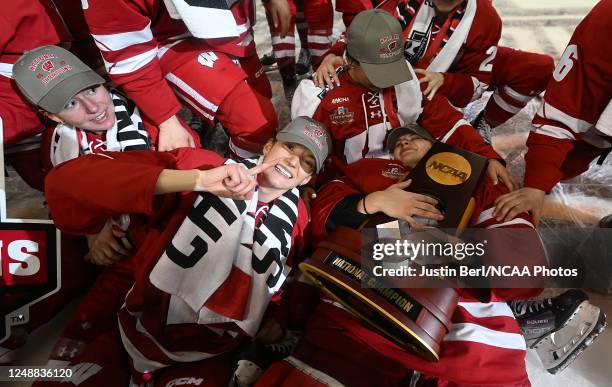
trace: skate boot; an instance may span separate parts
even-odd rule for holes
[[[296,69],[296,73],[298,77],[303,75],[309,72],[311,64],[311,58],[310,51],[306,48],[301,48],[297,63],[295,69]]]
[[[266,345],[261,344],[255,341],[251,342],[243,353],[241,357],[237,362],[237,367],[230,383],[230,387],[244,387],[254,385],[264,371],[273,363],[288,357],[296,346],[299,340],[299,336],[296,332],[288,331],[280,342],[272,344]]]
[[[556,297],[539,300],[513,301],[509,304],[519,324],[525,339],[529,348],[533,348],[542,339],[548,335],[562,328],[577,314],[583,303],[588,300],[588,296],[581,290],[571,289]]]
[[[559,372],[570,364],[587,346],[591,344],[603,329],[606,323],[606,318],[599,308],[590,304],[587,296],[582,290],[572,289],[556,297],[541,300],[527,301],[511,301],[510,306],[518,321],[529,348],[535,349],[545,368],[551,373]]]
[[[284,92],[286,98],[288,102],[289,106],[291,106],[293,96],[296,90],[297,86],[297,79],[295,74],[292,70],[292,72],[285,72],[281,73],[282,80]]]
[[[577,314],[568,322],[566,326],[541,339],[534,347],[543,365],[549,373],[555,374],[561,371],[571,364],[575,359],[579,357],[584,350],[593,343],[605,328],[607,324],[607,319],[605,313],[601,311],[598,307],[591,304],[587,301],[584,301]]]
[[[489,123],[485,120],[484,113],[483,109],[476,117],[475,119],[471,121],[471,125],[478,131],[483,138],[486,144],[491,144],[492,138],[492,129]]]
[[[274,51],[272,51],[260,58],[260,61],[262,65],[267,67],[269,66],[273,66],[276,62]]]

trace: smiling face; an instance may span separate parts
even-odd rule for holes
[[[396,141],[393,153],[394,159],[400,161],[405,166],[412,168],[416,166],[418,162],[422,159],[432,146],[432,142],[415,134],[405,134]]]
[[[63,110],[56,114],[47,114],[51,119],[57,122],[62,122],[85,130],[96,131],[106,131],[112,128],[116,120],[113,103],[109,93],[103,85],[99,85],[81,91],[68,101]]]
[[[316,168],[316,161],[311,151],[304,146],[294,143],[275,140],[269,140],[263,148],[264,162],[274,161],[276,163],[270,168],[258,175],[258,182],[261,188],[269,194],[273,192],[281,194],[290,189],[307,183],[310,179]]]

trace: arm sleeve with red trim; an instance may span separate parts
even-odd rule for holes
[[[444,82],[438,91],[444,95],[457,107],[464,107],[471,101],[479,97],[491,82],[493,65],[497,45],[501,36],[502,23],[500,17],[488,0],[479,0],[477,4],[477,11],[465,44],[460,53],[461,57],[459,61],[450,68],[448,72],[443,73]]]
[[[486,144],[480,134],[463,119],[462,113],[452,106],[446,97],[437,94],[430,100],[423,96],[424,105],[423,110],[417,121],[418,123],[435,137],[441,139],[447,137],[446,141],[450,144],[481,155],[489,159],[503,160],[493,149],[490,145]]]
[[[151,31],[151,21],[148,16],[133,3],[124,1],[105,0],[105,1],[91,1],[84,11],[85,17],[91,33],[103,57],[107,71],[113,82],[123,89],[127,94],[138,106],[143,114],[149,118],[157,126],[177,113],[181,106],[163,76],[161,67],[157,56],[158,44]]]
[[[218,166],[222,158],[210,151],[193,152],[186,149],[172,152],[131,151],[127,152],[107,152],[80,157],[59,165],[50,172],[45,181],[45,196],[55,224],[61,230],[80,235],[85,235],[98,232],[109,218],[116,217],[124,214],[137,213],[149,215],[154,214],[154,192],[159,175],[163,169],[191,169],[195,167],[206,169]]]
[[[546,90],[544,101],[533,120],[534,127],[527,140],[528,151],[525,157],[526,163],[525,186],[540,189],[547,192],[564,177],[561,168],[569,152],[573,149],[576,142],[583,141],[584,134],[596,124],[610,100],[612,93],[612,73],[609,66],[612,61],[612,41],[608,36],[612,31],[612,20],[609,16],[612,11],[612,1],[601,1],[593,9],[577,27],[565,51],[555,69]]]

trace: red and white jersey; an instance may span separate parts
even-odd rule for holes
[[[330,130],[333,141],[333,155],[340,161],[350,164],[363,158],[387,157],[386,142],[390,130],[399,126],[418,123],[435,137],[448,141],[451,137],[457,146],[489,158],[500,158],[492,148],[484,143],[481,136],[464,120],[462,114],[444,97],[438,94],[431,100],[423,96],[417,76],[413,73],[413,80],[379,91],[371,91],[352,82],[347,72],[341,71],[339,75],[341,86],[330,90],[317,87],[308,79],[302,81],[295,92],[292,105],[292,118],[299,116],[308,116],[326,125]]]
[[[524,229],[515,232],[501,231],[487,231],[484,237],[487,241],[486,263],[492,265],[501,265],[532,266],[546,263],[543,247],[540,239],[534,228],[532,218],[527,212],[523,212],[513,219],[505,222],[499,222],[493,216],[495,199],[510,191],[502,184],[494,185],[489,176],[485,174],[473,195],[475,206],[467,228],[498,229]],[[345,167],[343,177],[325,184],[317,193],[316,199],[312,202],[311,209],[312,224],[311,229],[313,243],[326,239],[328,235],[326,227],[328,218],[337,204],[345,198],[357,194],[366,194],[383,190],[396,183],[410,170],[397,161],[377,158],[360,160]],[[519,283],[516,278],[509,278],[514,282],[508,282],[507,278],[496,278],[492,284],[495,288],[489,295],[492,299],[528,298],[539,294],[540,289],[529,289],[540,283],[527,280]],[[447,140],[449,145],[457,146],[460,136]],[[471,293],[466,289],[466,295]]]
[[[108,218],[124,213],[131,214],[128,232],[137,249],[133,257],[135,272],[135,284],[127,296],[125,305],[119,312],[119,321],[122,338],[128,352],[132,357],[132,367],[140,372],[152,371],[172,364],[202,359],[226,352],[236,347],[242,340],[236,328],[228,325],[217,327],[212,324],[182,323],[173,325],[170,321],[186,317],[171,315],[170,296],[151,283],[150,274],[178,229],[182,225],[193,206],[198,193],[154,195],[155,185],[163,169],[209,169],[223,164],[225,160],[215,153],[200,149],[183,148],[173,152],[134,151],[130,152],[108,152],[101,154],[89,155],[61,164],[50,173],[46,181],[46,197],[56,226],[65,231],[80,234],[90,234],[99,231]],[[292,259],[297,259],[299,255],[292,255],[303,247],[308,215],[304,204],[300,199],[297,214],[291,234],[291,251],[287,264],[293,266]],[[62,188],[67,186],[80,187],[69,192]],[[226,297],[233,297],[231,292]]]
[[[612,31],[612,0],[601,0],[577,27],[557,65],[546,89],[544,100],[533,121],[535,128],[531,131],[527,143],[525,186],[540,189],[547,192],[564,177],[561,171],[561,167],[569,152],[573,150],[578,142],[584,142],[601,149],[612,147],[612,40],[608,39]]]
[[[57,13],[51,0],[15,0],[3,4],[3,11],[0,17],[0,74],[10,78],[12,74],[12,66],[23,53],[43,45],[54,45],[70,39],[61,19]]]
[[[465,40],[454,57],[446,61],[451,64],[444,69],[430,69],[430,71],[442,72],[444,76],[444,82],[438,92],[446,96],[455,106],[464,107],[471,101],[480,97],[491,82],[493,63],[502,28],[501,19],[493,7],[490,0],[466,0],[454,11],[450,13],[444,21],[440,21],[434,18],[429,34],[424,34],[425,40],[414,44],[426,47],[411,62],[415,68],[427,69],[438,55],[444,52],[444,47],[450,40],[453,34],[461,32],[460,23],[465,15],[469,4],[473,14],[468,31],[463,31],[466,35]],[[384,4],[384,9],[389,8],[389,4],[396,4],[397,9],[392,11],[395,16],[399,10],[398,17],[404,28],[404,41],[413,40],[419,40],[413,34],[413,28],[417,13],[424,12],[428,9],[433,13],[433,5],[430,1],[422,0],[395,0]],[[329,51],[339,55],[343,55],[346,45],[345,39],[340,39]],[[363,10],[372,8],[365,7],[369,1],[361,1],[354,4],[349,10],[355,11],[361,6]]]
[[[179,105],[169,86],[164,79],[164,75],[191,59],[188,55],[175,56],[176,60],[169,59],[162,65],[163,57],[169,47],[188,37],[188,48],[195,55],[209,51],[217,51],[241,58],[256,54],[252,31],[252,2],[248,0],[239,2],[232,7],[232,13],[242,33],[237,37],[210,39],[197,39],[192,37],[182,20],[172,19],[162,0],[90,0],[82,2],[86,21],[105,62],[106,68],[113,82],[122,88],[139,107],[156,125],[164,121],[178,111]]]
[[[347,384],[361,386],[382,385],[380,380],[356,380],[350,367],[340,367],[336,364],[330,364],[330,351],[335,358],[342,358],[342,363],[358,367],[368,367],[376,363],[377,375],[394,375],[393,382],[384,385],[394,385],[413,369],[424,375],[422,379],[437,378],[436,386],[504,386],[525,387],[530,386],[525,364],[526,344],[518,324],[506,302],[481,303],[467,298],[460,298],[460,302],[451,319],[452,325],[441,345],[440,359],[436,362],[427,361],[391,341],[350,313],[334,304],[322,302],[313,313],[304,336],[306,340],[317,348],[325,348],[328,352],[320,359],[316,358],[319,352],[313,351],[305,361],[333,378],[341,380]],[[368,377],[366,372],[362,377]]]

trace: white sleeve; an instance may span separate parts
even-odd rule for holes
[[[312,80],[308,79],[304,79],[299,84],[294,94],[291,107],[291,118],[294,119],[299,116],[305,116],[312,117],[321,102],[321,99],[324,94],[324,89],[315,86]]]

